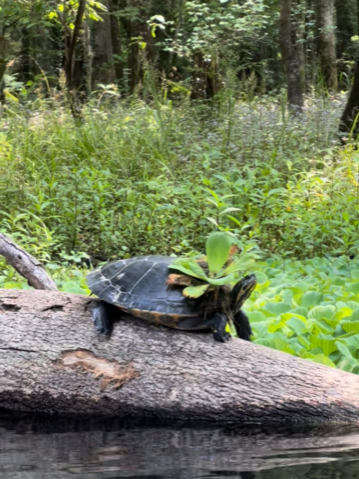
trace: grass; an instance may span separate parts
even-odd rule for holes
[[[338,118],[342,106],[339,100],[308,99],[304,117],[290,118],[285,115],[282,99],[264,99],[235,104],[226,98],[215,107],[183,103],[175,107],[168,100],[155,108],[137,99],[117,105],[89,105],[84,112],[86,121],[78,125],[65,110],[51,101],[39,100],[21,111],[16,104],[2,121],[2,157],[6,164],[6,185],[1,194],[0,230],[9,233],[35,255],[46,261],[61,258],[61,254],[82,251],[96,258],[119,257],[151,252],[180,254],[201,248],[205,236],[213,229],[230,230],[257,244],[268,254],[283,253],[298,257],[314,256],[334,251],[346,253],[353,250],[355,232],[347,225],[345,245],[333,237],[341,237],[340,228],[356,219],[357,186],[355,176],[359,167],[352,152],[338,153],[333,142]],[[348,205],[349,222],[342,217],[343,204]]]

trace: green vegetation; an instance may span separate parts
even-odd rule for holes
[[[183,291],[183,295],[190,297],[197,298],[209,291],[216,291],[223,286],[229,286],[239,281],[243,275],[243,272],[254,266],[254,255],[246,251],[239,255],[237,254],[242,248],[235,236],[231,235],[227,232],[212,232],[209,236],[206,242],[206,256],[201,256],[196,258],[186,257],[180,257],[172,263],[171,268],[183,274],[178,274],[170,275],[168,282],[170,284],[181,284],[187,286]]]
[[[204,240],[212,230],[228,231],[238,235],[245,249],[253,248],[263,258],[255,267],[259,285],[245,305],[253,327],[254,342],[349,371],[358,373],[359,285],[359,262],[350,258],[358,256],[359,200],[359,156],[351,146],[341,149],[335,143],[335,132],[342,107],[340,99],[308,99],[304,113],[299,117],[287,117],[282,97],[233,102],[230,91],[218,103],[194,105],[185,100],[176,105],[162,97],[153,104],[137,98],[116,107],[106,93],[84,108],[84,121],[79,123],[53,99],[39,99],[30,106],[20,107],[14,100],[1,122],[1,159],[3,165],[1,199],[0,228],[31,253],[43,261],[62,290],[86,294],[84,261],[93,262],[147,253],[182,255],[202,251]],[[1,262],[0,287],[11,288],[27,287],[23,282]]]
[[[1,197],[0,227],[41,259],[47,261],[80,251],[98,258],[116,258],[151,252],[180,255],[203,247],[203,240],[212,229],[228,230],[257,245],[268,255],[279,253],[301,259],[326,254],[355,254],[358,228],[358,186],[356,177],[359,167],[355,154],[348,149],[344,153],[337,150],[333,141],[341,106],[339,101],[308,99],[307,111],[299,118],[287,118],[281,98],[256,100],[246,103],[234,103],[229,93],[218,105],[208,106],[184,103],[176,108],[165,99],[154,109],[139,99],[112,109],[104,100],[86,108],[86,122],[76,125],[71,115],[51,101],[39,100],[31,105],[34,110],[23,110],[13,105],[9,116],[2,121],[2,156],[6,158],[6,184]]]
[[[301,262],[272,258],[259,265],[258,279],[260,283],[250,299],[246,303],[246,308],[253,330],[255,343],[270,347],[323,364],[359,374],[359,260],[351,261],[344,257],[334,259],[316,258]]]

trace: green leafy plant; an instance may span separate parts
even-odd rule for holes
[[[254,264],[254,254],[249,252],[245,252],[238,256],[234,256],[239,250],[235,236],[225,232],[213,232],[208,238],[206,244],[206,256],[199,258],[179,258],[174,261],[170,268],[185,274],[185,278],[181,275],[169,275],[169,284],[189,284],[183,291],[183,294],[188,297],[197,298],[207,292],[223,286],[229,285],[239,280],[240,274]]]

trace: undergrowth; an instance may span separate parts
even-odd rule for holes
[[[282,99],[264,98],[247,103],[234,103],[230,95],[211,105],[196,105],[184,102],[174,107],[170,101],[164,101],[154,107],[138,99],[113,105],[92,104],[84,109],[84,122],[76,124],[69,113],[52,100],[39,99],[26,107],[11,106],[2,122],[1,148],[3,163],[6,159],[6,187],[2,190],[0,218],[0,228],[45,262],[61,258],[61,254],[87,253],[96,259],[115,258],[144,253],[180,254],[201,248],[205,236],[213,229],[229,230],[258,245],[267,254],[277,253],[304,258],[330,253],[353,254],[357,249],[359,159],[350,149],[340,152],[335,145],[335,132],[342,105],[339,100],[309,98],[303,116],[287,117]]]

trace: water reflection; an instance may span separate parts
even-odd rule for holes
[[[0,477],[6,479],[46,479],[50,478],[67,479],[113,479],[117,478],[142,479],[300,479],[359,479],[359,431],[346,429],[294,431],[283,430],[241,429],[231,427],[211,429],[180,427],[162,427],[131,425],[108,420],[91,419],[84,421],[58,419],[54,420],[24,417],[18,418],[2,416],[0,420]]]

